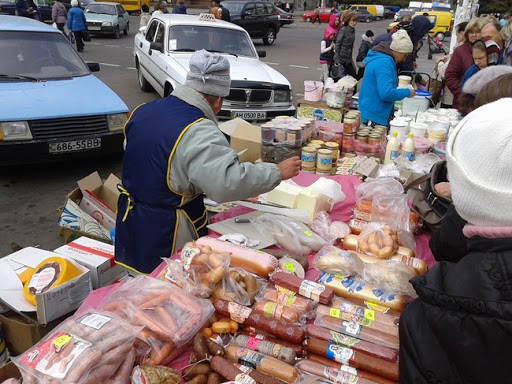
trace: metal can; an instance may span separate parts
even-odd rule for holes
[[[319,149],[317,152],[317,157],[316,162],[317,174],[318,172],[319,171],[330,172],[332,165],[332,151],[327,149]]]
[[[343,121],[343,133],[346,134],[354,134],[356,131],[356,119],[354,118],[349,117],[345,117]]]
[[[315,148],[309,147],[303,147],[301,153],[301,166],[303,169],[308,168],[314,168],[316,164],[317,151]]]

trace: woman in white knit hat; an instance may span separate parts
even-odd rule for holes
[[[510,383],[509,358],[512,353],[512,132],[510,125],[510,111],[512,107],[512,98],[503,98],[485,105],[467,115],[452,133],[447,144],[447,163],[453,201],[456,210],[467,223],[462,229],[468,245],[468,254],[456,263],[440,262],[425,274],[410,280],[419,296],[405,308],[400,319],[400,383]]]
[[[359,98],[359,107],[363,123],[370,122],[382,125],[387,125],[395,101],[401,100],[407,97],[412,97],[416,95],[413,89],[397,89],[398,83],[396,68],[396,64],[404,61],[413,50],[413,45],[406,31],[399,30],[392,35],[392,41],[390,45],[383,42],[373,47],[368,53],[364,61],[365,71],[362,82]]]

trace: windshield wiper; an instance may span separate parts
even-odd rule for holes
[[[178,49],[174,49],[173,52],[195,52],[195,49],[185,48],[182,48]]]
[[[239,55],[233,53],[227,52],[220,50],[209,50],[209,52],[214,53],[222,53],[231,55],[236,57],[237,59]]]
[[[29,80],[35,82],[42,82],[45,81],[34,77],[27,76],[16,74],[0,74],[0,79],[12,79]]]

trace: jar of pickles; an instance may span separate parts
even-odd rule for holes
[[[380,145],[382,138],[381,134],[377,132],[374,132],[368,136],[368,141],[367,141],[369,145],[376,145],[376,144]]]
[[[354,134],[356,131],[356,119],[352,117],[348,117],[346,115],[343,120],[343,133],[346,134]]]
[[[343,136],[342,149],[343,153],[351,153],[355,151],[355,134],[345,134],[344,132]]]
[[[368,131],[361,130],[356,133],[356,140],[357,140],[364,143],[368,143],[369,134]]]

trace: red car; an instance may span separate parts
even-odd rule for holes
[[[320,11],[319,18],[320,16],[320,21],[323,22],[328,23],[329,20],[332,12],[333,8],[317,8],[313,10],[306,12],[302,15],[303,20],[308,22],[312,22],[315,18],[316,11],[318,10]]]

